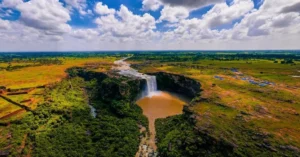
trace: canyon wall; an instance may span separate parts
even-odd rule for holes
[[[199,96],[201,91],[201,84],[195,80],[181,75],[174,74],[162,72],[158,72],[156,73],[149,73],[149,75],[153,75],[156,76],[157,80],[158,90],[160,90],[172,92],[185,96],[189,98],[193,98]]]

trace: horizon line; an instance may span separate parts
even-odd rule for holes
[[[201,52],[199,51],[208,52],[214,52],[221,51],[226,52],[231,51],[235,52],[242,51],[251,51],[249,52],[258,51],[300,51],[300,49],[265,49],[249,50],[245,50],[234,49],[230,50],[91,50],[93,51],[85,50],[77,50],[71,51],[73,50],[63,51],[38,51],[40,50],[32,51],[0,51],[0,53],[80,53],[105,52],[169,52],[189,52],[187,51],[196,52]]]

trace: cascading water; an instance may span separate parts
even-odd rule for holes
[[[97,115],[96,110],[92,105],[89,105],[90,109],[90,112],[93,118],[96,118]]]
[[[151,76],[147,75],[146,77],[147,85],[147,96],[151,96],[155,94],[157,94],[157,87],[156,76]]]
[[[131,68],[129,63],[125,62],[126,59],[128,59],[128,58],[124,58],[124,59],[117,61],[114,62],[115,65],[117,65],[114,69],[119,71],[119,75],[120,74],[124,76],[131,77],[135,77],[145,79],[147,83],[146,86],[146,91],[142,93],[143,98],[145,96],[151,97],[154,95],[158,95],[160,92],[157,91],[157,85],[156,76],[152,76],[140,73],[136,70],[132,68]]]

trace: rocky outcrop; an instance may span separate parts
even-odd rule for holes
[[[146,83],[146,81],[142,79],[134,79],[124,78],[123,80],[118,78],[110,77],[108,78],[106,78],[100,85],[99,92],[103,100],[119,100],[126,99],[130,101],[133,101],[142,90],[144,86]]]
[[[127,100],[132,103],[141,92],[144,88],[147,81],[139,78],[130,78],[122,76],[117,73],[111,72],[104,73],[100,72],[91,71],[85,68],[78,67],[74,67],[66,70],[67,74],[68,72],[69,77],[80,77],[84,79],[86,81],[90,81],[94,79],[98,80],[97,81],[97,87],[94,87],[95,90],[97,90],[98,97],[105,101],[122,100]]]
[[[85,81],[89,81],[93,79],[97,79],[99,83],[100,81],[101,83],[104,79],[108,78],[108,75],[104,73],[99,72],[89,71],[84,68],[78,67],[72,67],[74,68],[70,68],[65,71],[68,73],[69,77],[76,77],[74,76],[82,77]]]
[[[195,80],[182,75],[173,74],[169,73],[162,72],[159,72],[155,73],[149,73],[149,75],[153,75],[157,77],[157,81],[158,89],[161,90],[178,93],[187,97],[192,98],[199,96],[201,91],[201,84],[197,81]]]

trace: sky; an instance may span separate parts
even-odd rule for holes
[[[132,50],[275,50],[300,49],[300,0],[0,0],[0,52],[17,51],[81,51]]]

